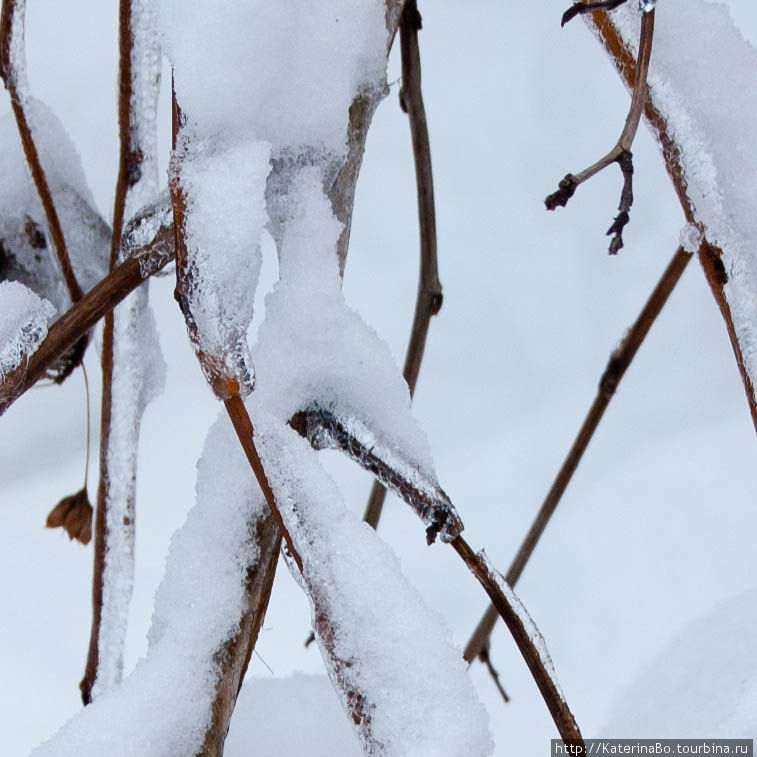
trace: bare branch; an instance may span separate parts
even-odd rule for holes
[[[673,256],[633,325],[611,356],[599,382],[597,394],[565,460],[505,576],[507,583],[512,586],[516,585],[557,507],[625,373],[693,256],[680,247]],[[491,634],[496,623],[497,613],[494,606],[490,606],[474,631],[464,651],[464,658],[469,663],[485,654],[489,647]]]
[[[402,64],[403,84],[400,93],[400,103],[409,118],[414,157],[420,236],[420,272],[414,317],[402,375],[408,384],[411,397],[414,393],[425,349],[426,340],[431,318],[438,313],[442,305],[442,287],[438,276],[435,208],[430,143],[421,86],[421,66],[418,35],[422,23],[416,0],[410,0],[405,6],[399,25]],[[378,482],[373,482],[363,519],[376,529],[380,518],[387,490]]]
[[[3,0],[0,22],[0,74],[10,95],[11,104],[26,159],[45,214],[49,231],[67,288],[74,304],[82,298],[83,291],[77,279],[68,253],[64,236],[51,191],[42,165],[26,112],[28,89],[24,67],[24,29],[26,0]]]
[[[230,397],[224,401],[225,407],[258,483],[262,491],[286,543],[288,551],[294,560],[300,572],[302,572],[302,561],[285,526],[272,489],[269,483],[255,444],[253,425],[244,403],[238,393],[232,393]]]
[[[616,144],[610,152],[594,164],[577,174],[567,174],[560,182],[558,190],[545,199],[545,205],[548,210],[553,210],[560,206],[564,207],[580,185],[613,163],[619,163],[624,180],[618,215],[608,231],[607,235],[614,235],[609,248],[609,254],[616,254],[623,247],[622,232],[629,219],[629,212],[633,201],[632,184],[633,166],[631,149],[648,94],[647,78],[654,34],[654,9],[643,14],[639,47],[640,53],[635,72],[631,103],[624,128]],[[566,14],[573,15],[605,6],[601,4],[574,5]],[[616,7],[621,3],[617,3],[611,7]]]
[[[577,724],[559,688],[549,656],[539,650],[546,650],[546,646],[536,627],[530,619],[509,585],[491,566],[483,553],[475,554],[463,537],[459,537],[452,542],[452,546],[478,580],[486,592],[510,631],[535,681],[559,732],[566,744],[583,745],[582,737]]]

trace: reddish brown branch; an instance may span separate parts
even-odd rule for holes
[[[431,318],[439,312],[443,298],[437,263],[437,243],[433,178],[429,136],[421,86],[421,66],[418,35],[422,23],[416,0],[410,0],[405,6],[399,23],[403,83],[400,95],[400,104],[409,117],[415,169],[420,237],[420,273],[414,317],[402,375],[408,384],[411,397],[414,393],[423,357]],[[380,519],[386,495],[386,488],[374,480],[363,519],[376,529]]]
[[[253,425],[243,401],[237,392],[230,391],[230,395],[224,402],[227,411],[252,470],[283,536],[288,550],[301,574],[303,568],[302,561],[285,526],[272,489],[268,481],[263,465],[256,448]]]
[[[459,537],[452,542],[453,547],[480,583],[489,596],[496,610],[507,626],[539,689],[561,737],[568,744],[583,745],[582,737],[577,724],[553,677],[537,647],[533,635],[533,630],[526,626],[524,617],[513,604],[511,598],[506,595],[499,583],[503,579],[494,574],[481,554],[475,554],[463,537]]]
[[[26,113],[26,99],[25,86],[13,56],[14,49],[17,54],[23,54],[25,0],[3,0],[0,22],[0,74],[9,93],[13,111],[27,163],[44,211],[50,235],[72,302],[76,303],[84,295],[75,273],[68,252],[63,232],[52,195]]]
[[[599,382],[597,394],[565,460],[504,578],[511,587],[516,585],[558,505],[624,375],[691,259],[691,254],[680,248],[675,253],[633,325],[611,356]],[[490,606],[474,631],[464,651],[464,658],[470,663],[489,649],[491,635],[497,619],[496,608]]]

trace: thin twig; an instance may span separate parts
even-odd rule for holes
[[[510,698],[503,686],[500,679],[500,674],[491,661],[489,649],[486,649],[481,652],[480,658],[491,676],[496,687],[500,693],[505,703],[509,703]]]
[[[597,394],[564,462],[507,572],[505,579],[510,586],[515,586],[555,511],[624,375],[691,259],[693,255],[680,248],[675,253],[631,328],[611,356],[599,382]],[[496,623],[497,613],[494,607],[490,606],[477,626],[464,650],[464,658],[469,663],[483,655],[489,649],[491,634]]]
[[[89,472],[91,437],[91,415],[90,402],[91,402],[89,386],[88,375],[85,363],[82,361],[81,365],[83,378],[85,387],[86,415],[86,443],[85,466],[83,488],[87,488]]]
[[[408,384],[411,397],[414,393],[424,353],[431,318],[439,312],[443,298],[437,263],[437,243],[433,178],[430,149],[430,143],[421,86],[421,66],[418,36],[422,23],[416,0],[409,0],[404,9],[399,24],[402,67],[402,87],[400,91],[400,104],[409,117],[414,159],[420,236],[420,272],[414,317],[402,375]],[[386,495],[386,488],[374,480],[363,519],[375,529],[378,525]]]
[[[75,303],[84,295],[76,276],[68,252],[63,232],[52,195],[26,113],[26,105],[28,100],[26,79],[22,61],[18,61],[16,56],[24,54],[25,0],[3,0],[0,22],[0,74],[9,93],[13,111],[27,163],[44,211],[51,238],[71,300]]]
[[[227,412],[258,483],[275,518],[288,550],[302,574],[303,566],[301,558],[294,546],[292,539],[285,525],[256,447],[252,422],[243,401],[238,393],[231,390],[230,395],[224,402]]]
[[[654,22],[655,10],[643,13],[639,47],[640,53],[636,66],[631,103],[623,130],[616,144],[609,153],[592,165],[577,174],[567,174],[560,182],[558,190],[545,199],[545,205],[548,210],[553,210],[560,206],[564,207],[580,185],[613,163],[618,163],[621,169],[624,181],[619,208],[619,212],[607,233],[613,236],[609,249],[610,254],[616,254],[623,246],[622,233],[629,220],[629,214],[633,199],[632,185],[633,167],[631,148],[636,134],[648,95],[647,78],[654,35]]]
[[[460,535],[451,544],[487,593],[512,635],[539,689],[561,737],[569,745],[583,746],[582,737],[577,724],[562,694],[550,668],[550,661],[544,657],[537,647],[537,640],[534,636],[535,626],[527,627],[523,612],[513,605],[515,598],[511,588],[507,595],[508,584],[490,567],[482,554],[476,554]]]

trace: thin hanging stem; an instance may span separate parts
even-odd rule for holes
[[[85,464],[84,483],[83,488],[87,489],[89,471],[90,457],[91,431],[91,420],[90,393],[87,370],[83,360],[81,364],[85,387],[86,409],[86,447]]]

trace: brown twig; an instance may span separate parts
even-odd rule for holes
[[[256,447],[252,422],[243,401],[237,391],[230,387],[229,396],[224,402],[228,414],[236,432],[241,445],[250,464],[254,474],[282,534],[289,552],[301,573],[303,568],[302,560],[294,546],[291,536],[286,528],[275,498],[273,491],[269,483]]]
[[[503,699],[504,703],[509,703],[510,698],[503,686],[501,682],[499,672],[492,663],[489,650],[485,648],[480,655],[480,659],[487,669],[496,687]]]
[[[431,318],[438,313],[442,305],[442,287],[438,276],[435,208],[430,143],[421,86],[421,66],[418,36],[422,23],[416,0],[409,0],[405,6],[399,23],[403,83],[400,92],[400,104],[409,117],[415,168],[420,236],[420,273],[414,317],[402,375],[408,384],[411,397],[414,393],[424,353]],[[375,529],[378,525],[386,495],[386,488],[377,481],[373,482],[363,519]]]
[[[635,71],[631,103],[624,128],[616,144],[609,153],[592,165],[577,174],[567,174],[560,182],[558,190],[545,199],[545,204],[548,210],[553,210],[560,206],[564,207],[580,185],[613,163],[619,163],[624,180],[619,207],[619,212],[607,233],[613,236],[609,249],[610,254],[616,254],[623,246],[622,233],[629,220],[629,214],[633,199],[632,185],[633,167],[631,148],[638,128],[648,94],[647,80],[654,34],[654,19],[655,13],[654,9],[643,14],[639,47],[640,52]]]
[[[566,744],[583,745],[579,728],[559,688],[552,672],[549,668],[549,661],[544,659],[540,653],[534,636],[535,626],[529,628],[521,610],[514,605],[514,595],[511,588],[507,594],[508,585],[491,567],[481,553],[476,555],[461,535],[450,543],[486,591],[500,616],[506,624],[533,677],[560,734]]]
[[[9,93],[13,111],[27,163],[44,211],[51,238],[71,300],[75,303],[84,295],[76,276],[68,252],[63,232],[52,195],[26,113],[27,94],[26,89],[25,72],[18,67],[19,62],[14,55],[24,55],[25,0],[3,0],[0,22],[0,74]]]
[[[599,382],[597,394],[565,460],[507,572],[505,579],[510,586],[515,586],[555,511],[624,375],[683,273],[693,255],[679,248],[675,253],[631,328],[611,356]],[[494,607],[490,606],[477,626],[464,650],[464,658],[469,663],[483,655],[489,648],[491,634],[496,623],[497,613]]]
[[[724,289],[728,279],[722,260],[722,250],[708,241],[704,227],[697,217],[693,202],[689,196],[680,149],[669,129],[665,118],[651,97],[647,97],[644,107],[644,114],[660,145],[665,165],[687,222],[697,226],[705,232],[705,239],[699,250],[698,257],[725,323],[744,386],[753,423],[757,432],[757,392],[747,371],[742,350],[736,332],[732,314]],[[591,22],[603,47],[627,87],[633,87],[636,63],[633,55],[625,43],[619,31],[606,12],[600,11],[590,15]]]

